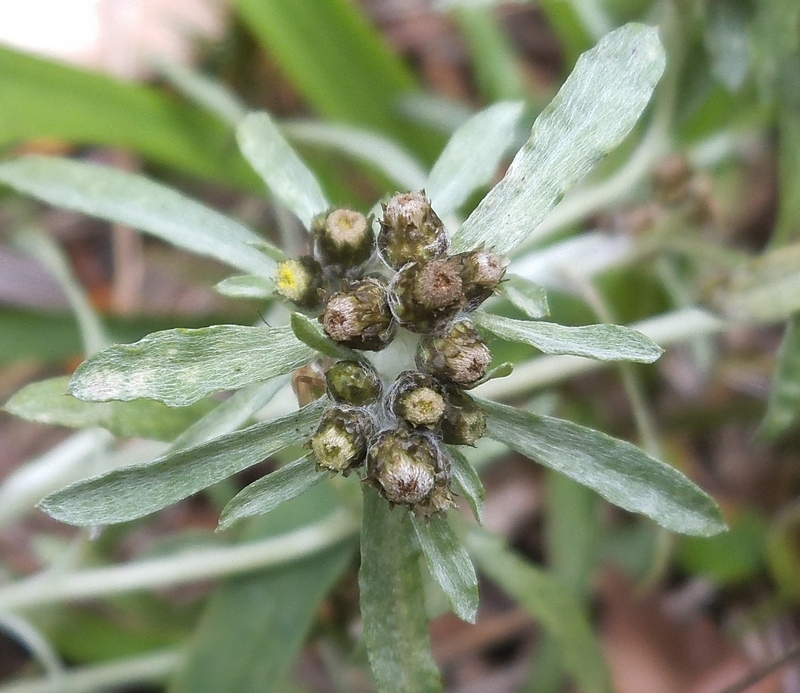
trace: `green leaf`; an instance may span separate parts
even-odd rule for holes
[[[159,61],[156,66],[161,74],[186,97],[206,110],[217,115],[221,120],[233,126],[237,125],[247,114],[247,109],[234,93],[221,83],[201,73],[195,71],[179,63],[170,61]]]
[[[475,623],[479,598],[477,576],[473,565],[464,547],[455,533],[444,517],[436,516],[426,519],[421,519],[411,516],[412,523],[430,573],[445,593],[455,614],[460,618],[470,623]]]
[[[485,498],[485,490],[476,470],[463,454],[456,447],[450,446],[448,448],[451,459],[451,466],[454,480],[467,500],[478,523],[482,523],[482,511]]]
[[[303,559],[228,580],[211,597],[188,644],[185,663],[168,688],[168,693],[218,693],[225,692],[248,693],[286,691],[284,685],[305,643],[323,601],[352,562],[356,546],[355,541],[348,541]],[[316,524],[332,514],[337,505],[336,494],[324,485],[318,485],[301,499],[285,504],[271,514],[250,523],[244,537],[247,542],[262,541]]]
[[[274,274],[276,263],[251,245],[266,242],[241,224],[167,187],[138,175],[105,166],[51,157],[28,156],[0,164],[0,182],[52,205],[80,212],[112,222],[127,225],[153,235],[169,243],[201,255],[205,255],[247,272],[270,277]]]
[[[520,102],[502,102],[487,108],[473,116],[455,132],[434,165],[425,188],[434,210],[443,217],[457,211],[474,191],[492,182],[502,158],[513,142],[517,124],[522,114],[524,105]]]
[[[709,4],[707,10],[708,16],[705,34],[705,42],[711,61],[711,72],[731,91],[737,91],[742,87],[750,69],[750,39],[748,28],[751,20],[749,8],[738,0],[725,0]]]
[[[468,546],[480,569],[540,622],[545,631],[555,639],[559,645],[565,667],[583,693],[612,693],[611,681],[599,644],[593,634],[585,613],[576,599],[562,583],[510,551],[500,540],[481,530],[474,530],[469,537]]]
[[[246,386],[235,392],[197,422],[193,424],[174,440],[169,449],[170,453],[180,449],[193,447],[236,430],[249,421],[254,414],[269,403],[288,382],[288,376],[280,376],[263,383],[256,383]]]
[[[782,596],[791,600],[796,603],[800,603],[800,584],[797,579],[800,568],[800,546],[798,546],[797,536],[800,531],[800,502],[796,499],[784,506],[773,521],[772,525],[769,530],[765,544],[767,564],[774,581],[777,585]]]
[[[418,559],[419,551],[415,548],[414,533],[409,514],[402,509],[393,512],[388,503],[373,489],[365,487],[361,542],[361,564],[359,579],[361,610],[364,621],[364,639],[374,677],[379,693],[435,693],[442,690],[441,680],[431,654],[427,620],[425,612],[423,587]]]
[[[656,28],[630,23],[606,35],[596,47],[581,56],[574,70],[552,102],[539,116],[533,126],[531,137],[515,157],[504,179],[491,190],[452,239],[454,252],[466,251],[484,244],[498,253],[505,254],[529,237],[564,193],[587,174],[596,162],[619,144],[629,133],[645,108],[664,69],[665,59]]]
[[[737,268],[731,278],[728,286],[720,291],[715,300],[715,304],[728,316],[736,320],[769,322],[783,320],[800,311],[800,241],[770,250],[753,260]]]
[[[192,329],[181,328],[154,333],[131,345],[114,345],[92,356],[78,367],[70,383],[69,393],[86,401],[128,400],[142,398],[156,399],[170,406],[185,406],[217,391],[237,388],[288,373],[314,358],[315,352],[297,340],[290,327],[255,327],[236,325],[215,325],[206,328]]]
[[[0,147],[35,138],[53,138],[75,144],[96,144],[116,146],[135,151],[151,161],[161,163],[192,175],[251,190],[258,189],[258,180],[232,144],[230,129],[220,120],[154,88],[117,79],[100,73],[81,69],[0,46],[0,101],[3,105],[3,114],[0,120]]]
[[[594,490],[609,501],[629,511],[646,515],[665,528],[684,534],[709,536],[725,531],[726,527],[718,507],[712,498],[676,469],[651,457],[632,444],[568,421],[536,414],[486,400],[478,400],[488,417],[488,435],[533,460],[553,469]]]
[[[237,139],[242,152],[276,198],[301,220],[303,225],[308,229],[315,218],[331,206],[312,171],[306,166],[284,138],[268,114],[261,112],[248,115],[237,128]]]
[[[410,122],[398,112],[397,104],[401,95],[415,89],[415,83],[412,74],[377,31],[369,25],[357,6],[347,0],[309,0],[288,3],[284,0],[235,0],[236,11],[291,80],[292,84],[318,114],[330,121],[364,126],[379,132],[387,133],[419,153],[426,154],[439,148],[438,139],[428,131]]]
[[[79,482],[45,498],[40,504],[42,510],[62,522],[82,526],[112,524],[139,518],[168,506],[259,462],[281,449],[302,440],[311,434],[318,424],[324,405],[318,401],[292,414],[270,422],[259,423],[192,448],[179,450],[152,461],[123,468]]]
[[[773,378],[767,409],[758,432],[759,436],[770,441],[780,437],[794,426],[800,417],[800,315],[795,315],[787,323],[778,353],[777,362]]]
[[[219,294],[233,298],[262,300],[273,298],[275,293],[274,281],[258,275],[240,275],[229,277],[217,283],[214,288]]]
[[[291,121],[282,123],[281,127],[288,137],[298,143],[328,148],[344,153],[371,166],[405,189],[418,190],[424,187],[427,176],[426,172],[416,158],[392,140],[370,131],[358,128],[336,124],[311,121]]]
[[[199,402],[189,407],[174,409],[152,400],[137,400],[130,402],[88,403],[66,394],[69,377],[64,376],[33,383],[14,394],[4,406],[5,410],[26,420],[49,425],[57,425],[76,428],[102,427],[121,437],[135,437],[166,441],[170,441],[211,409],[215,403],[208,401]]]
[[[473,319],[478,326],[504,339],[531,345],[548,354],[567,354],[587,357],[605,361],[623,360],[650,363],[657,360],[664,350],[643,334],[626,326],[603,324],[576,327],[566,326],[548,322],[517,320],[494,315],[480,311],[473,314]]]
[[[285,466],[248,485],[231,500],[222,511],[219,522],[219,529],[226,529],[243,518],[269,513],[283,503],[301,494],[326,477],[326,473],[317,471],[313,456],[307,456]]]
[[[343,346],[328,338],[319,322],[299,313],[292,313],[290,320],[292,330],[297,338],[308,347],[332,358],[341,359],[359,359],[354,351]]]
[[[546,291],[541,285],[515,274],[506,274],[505,278],[498,287],[499,293],[528,316],[535,319],[539,319],[549,315],[549,308]]]

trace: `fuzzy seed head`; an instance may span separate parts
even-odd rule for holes
[[[391,268],[398,269],[410,262],[428,261],[440,256],[446,252],[449,246],[449,239],[441,221],[432,209],[429,201],[424,193],[397,193],[383,207],[383,218],[378,239],[378,248],[384,260]]]
[[[417,273],[415,277],[413,292],[413,297],[415,301],[425,308],[433,310],[447,307],[458,303],[463,296],[463,287],[461,278],[458,273],[457,269],[445,260],[435,260],[423,266]]]
[[[328,427],[314,435],[312,439],[312,449],[319,466],[334,471],[342,471],[350,466],[351,461],[358,456],[358,448],[355,443],[354,437],[342,429],[335,427]]]
[[[387,500],[393,503],[406,505],[412,507],[424,502],[434,489],[436,478],[436,462],[437,454],[431,443],[422,435],[396,430],[382,433],[369,451],[368,468],[370,477]]]
[[[319,219],[312,228],[316,241],[315,247],[318,259],[325,265],[334,264],[343,265],[347,267],[355,267],[369,258],[375,245],[370,223],[362,213],[344,208],[340,208]]]
[[[357,361],[344,360],[336,363],[328,369],[326,376],[328,394],[334,401],[355,406],[367,406],[374,403],[380,397],[382,388],[379,377],[371,367]]]
[[[439,422],[445,411],[445,401],[441,394],[429,387],[421,387],[407,393],[399,398],[397,404],[398,414],[408,422],[416,426],[433,425]]]
[[[354,283],[345,290],[334,295],[329,299],[321,319],[324,330],[330,338],[353,348],[376,351],[384,348],[392,340],[394,329],[393,317],[389,309],[386,288],[376,279],[366,279]]]
[[[310,444],[318,468],[347,474],[350,470],[362,464],[365,458],[368,439],[372,432],[372,422],[364,412],[334,408],[325,413],[316,432],[311,438]]]
[[[447,444],[474,446],[479,439],[483,437],[486,431],[487,421],[485,412],[478,406],[472,398],[462,392],[452,391],[448,396],[445,412],[441,424],[442,441]]]
[[[466,319],[454,324],[444,336],[427,336],[421,341],[416,357],[418,367],[434,376],[448,380],[463,386],[469,386],[475,383],[485,375],[492,358],[489,348],[483,341],[473,323]]]

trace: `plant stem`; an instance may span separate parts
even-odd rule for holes
[[[57,681],[49,679],[41,679],[0,686],[0,693],[90,693],[94,691],[104,691],[114,689],[121,685],[128,686],[132,684],[157,682],[165,679],[182,664],[184,655],[179,649],[169,649],[146,655],[119,660],[108,664],[79,668],[66,672]]]
[[[222,577],[276,566],[308,556],[347,539],[358,531],[358,523],[346,512],[338,511],[320,522],[277,537],[236,546],[191,551],[170,557],[57,575],[40,574],[0,589],[0,611],[27,608],[58,602],[93,598],[146,589],[162,588],[179,584]]]

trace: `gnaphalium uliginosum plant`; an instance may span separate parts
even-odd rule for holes
[[[461,496],[479,513],[482,496],[481,480],[458,449],[487,436],[593,489],[622,508],[645,515],[672,531],[709,536],[725,529],[715,502],[682,474],[626,442],[569,422],[485,400],[468,391],[489,377],[507,374],[507,366],[490,371],[492,337],[529,344],[548,354],[571,354],[605,360],[655,361],[662,350],[642,334],[618,325],[567,327],[539,320],[548,313],[542,290],[513,273],[513,250],[535,230],[562,194],[628,134],[646,106],[665,64],[655,29],[631,24],[611,33],[582,58],[550,106],[536,120],[530,138],[514,158],[506,174],[460,226],[444,227],[475,189],[489,183],[513,137],[522,106],[503,102],[475,115],[453,135],[421,191],[401,192],[386,199],[376,219],[355,210],[334,207],[267,114],[251,114],[237,128],[239,145],[274,197],[297,216],[310,233],[308,255],[291,259],[243,226],[154,182],[130,174],[75,161],[30,157],[0,163],[0,181],[39,199],[141,229],[177,245],[217,258],[247,274],[224,283],[266,297],[276,293],[292,306],[291,324],[280,326],[219,325],[195,330],[176,329],[152,334],[132,345],[115,345],[91,356],[77,369],[69,384],[70,395],[87,402],[117,402],[121,412],[145,398],[184,408],[216,391],[241,389],[256,412],[291,374],[302,405],[297,412],[238,430],[215,428],[213,436],[181,436],[161,458],[80,481],[46,498],[40,506],[53,517],[75,525],[102,525],[135,519],[175,503],[303,439],[307,454],[246,487],[222,510],[221,527],[270,510],[333,474],[360,480],[364,493],[360,582],[365,642],[380,690],[436,690],[437,676],[418,624],[425,623],[415,557],[419,549],[458,616],[473,622],[477,606],[477,579],[469,558],[445,515]],[[503,295],[532,319],[509,319],[480,309],[491,294]],[[18,397],[8,407],[23,410]]]

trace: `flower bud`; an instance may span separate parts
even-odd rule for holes
[[[367,406],[376,402],[381,395],[382,388],[380,380],[375,370],[360,361],[344,360],[336,363],[327,370],[326,378],[328,395],[336,402],[356,406]]]
[[[314,259],[308,256],[304,256],[297,259],[287,260],[278,264],[275,280],[276,289],[280,295],[297,304],[309,308],[316,307],[319,303],[319,290],[322,284],[322,268]]]
[[[325,413],[316,432],[311,436],[310,444],[318,469],[344,473],[345,477],[352,469],[361,465],[366,457],[368,441],[373,431],[372,419],[362,410],[332,408]]]
[[[507,258],[482,248],[477,249],[456,255],[449,258],[449,262],[457,266],[460,277],[463,283],[465,297],[469,310],[474,310],[489,297],[503,279],[509,262]]]
[[[472,446],[485,435],[487,422],[486,415],[473,399],[464,393],[452,388],[452,392],[448,392],[447,401],[441,425],[442,441],[447,444]]]
[[[456,323],[442,336],[426,336],[421,340],[416,356],[416,363],[420,369],[440,378],[452,381],[463,386],[473,385],[484,376],[492,358],[490,350],[483,341],[473,323],[467,319]]]
[[[438,424],[445,412],[446,403],[439,385],[432,377],[415,371],[405,371],[399,375],[393,386],[388,399],[388,406],[394,414],[411,425],[417,427],[431,427]]]
[[[374,351],[378,351],[384,348],[391,342],[396,326],[388,305],[386,288],[380,281],[370,278],[347,285],[344,290],[331,296],[320,319],[326,334],[332,339],[352,348]]]
[[[383,207],[383,218],[377,242],[379,251],[385,262],[391,267],[397,270],[409,262],[432,260],[446,253],[449,246],[449,240],[443,224],[432,208],[425,193],[397,193]]]
[[[390,307],[395,317],[401,325],[414,332],[425,333],[436,331],[450,323],[466,303],[459,268],[445,259],[407,264],[397,273],[390,287],[389,298]]]
[[[347,267],[354,267],[363,263],[371,256],[374,246],[374,238],[370,222],[362,213],[344,208],[340,208],[318,218],[312,226],[312,232],[315,238],[315,255],[322,265],[341,265]]]
[[[390,503],[404,505],[424,515],[442,512],[453,505],[450,483],[452,475],[448,459],[441,454],[432,439],[421,433],[403,430],[388,430],[381,433],[368,452],[366,480],[375,485],[381,493]]]

